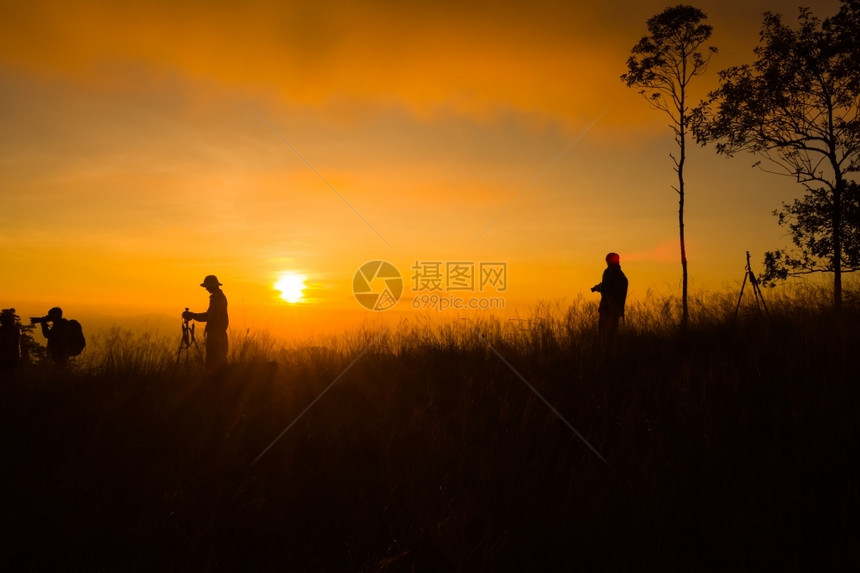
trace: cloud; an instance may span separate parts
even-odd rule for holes
[[[148,87],[175,74],[291,104],[365,109],[371,106],[403,105],[419,116],[432,118],[443,112],[492,122],[510,110],[575,126],[607,109],[606,126],[665,123],[619,81],[631,46],[646,32],[645,21],[666,7],[660,2],[515,1],[409,2],[378,0],[291,1],[257,0],[239,3],[192,0],[181,2],[130,0],[125,2],[87,1],[61,3],[33,0],[6,10],[0,24],[4,45],[0,62],[36,73],[57,74],[104,89],[133,90]],[[769,9],[794,14],[795,4],[775,5],[769,0],[702,1],[723,54],[748,54],[755,44],[762,11]],[[839,5],[832,0],[818,0],[815,13],[828,14]],[[712,65],[725,67],[718,56]]]
[[[622,255],[622,261],[641,262],[671,263],[680,262],[680,254],[679,239],[671,239],[659,243],[646,250],[628,253]],[[688,256],[690,251],[689,242],[687,239],[687,248]]]
[[[628,47],[615,41],[625,26],[607,21],[606,9],[565,3],[474,2],[470,3],[324,2],[253,2],[234,5],[226,2],[96,2],[52,3],[37,1],[19,4],[5,20],[2,63],[37,73],[63,76],[102,89],[123,90],[150,85],[162,74],[176,73],[230,89],[272,95],[284,102],[306,105],[403,105],[420,115],[430,116],[448,111],[490,122],[507,110],[580,122],[621,99],[625,89],[619,80]]]

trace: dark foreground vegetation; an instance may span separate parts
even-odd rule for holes
[[[860,313],[849,303],[838,318],[809,298],[771,302],[769,318],[747,307],[733,324],[733,297],[691,300],[691,330],[683,337],[676,331],[677,303],[653,300],[630,310],[627,327],[613,348],[601,351],[595,330],[595,305],[579,301],[571,311],[541,308],[527,320],[482,319],[445,324],[404,323],[385,332],[356,332],[322,346],[281,346],[263,336],[234,337],[231,369],[216,378],[175,363],[175,342],[111,332],[92,342],[71,375],[59,377],[45,368],[29,367],[1,386],[3,570],[363,570],[367,571],[482,570],[857,570],[860,508],[857,357],[860,352]],[[254,466],[253,459],[375,339],[375,343]],[[605,466],[500,358],[496,351],[549,401],[610,463]]]

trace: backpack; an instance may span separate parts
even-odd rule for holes
[[[68,321],[66,328],[66,349],[70,357],[71,356],[79,356],[86,346],[86,341],[83,333],[81,324],[76,320],[73,319]]]

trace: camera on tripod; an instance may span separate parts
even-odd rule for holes
[[[203,357],[195,337],[195,324],[190,322],[193,318],[194,313],[190,312],[187,306],[182,314],[182,323],[181,327],[182,335],[181,342],[177,354],[177,365],[180,361],[184,351],[187,365],[190,357],[190,350],[193,346],[200,363],[204,363]]]

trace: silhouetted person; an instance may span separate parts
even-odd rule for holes
[[[68,347],[68,322],[63,316],[62,308],[55,307],[50,309],[48,313],[45,317],[37,318],[31,318],[31,323],[40,323],[43,335],[47,340],[47,352],[56,365],[62,368],[66,368],[70,355]],[[50,329],[48,323],[52,323]]]
[[[201,284],[210,294],[210,300],[208,310],[203,313],[183,312],[182,316],[183,320],[195,320],[201,322],[206,322],[206,327],[204,332],[206,353],[205,357],[207,370],[215,370],[226,364],[228,345],[227,329],[229,323],[226,296],[219,287],[222,286],[215,275],[208,275]]]
[[[15,313],[15,308],[0,310],[0,376],[10,374],[15,371],[21,356],[21,328],[19,322],[19,318]]]
[[[599,330],[601,337],[613,337],[618,329],[620,319],[624,316],[625,305],[628,288],[628,280],[620,266],[620,256],[616,253],[610,252],[605,259],[608,267],[603,271],[602,282],[592,287],[591,292],[601,292],[601,298],[598,310],[599,316]]]

